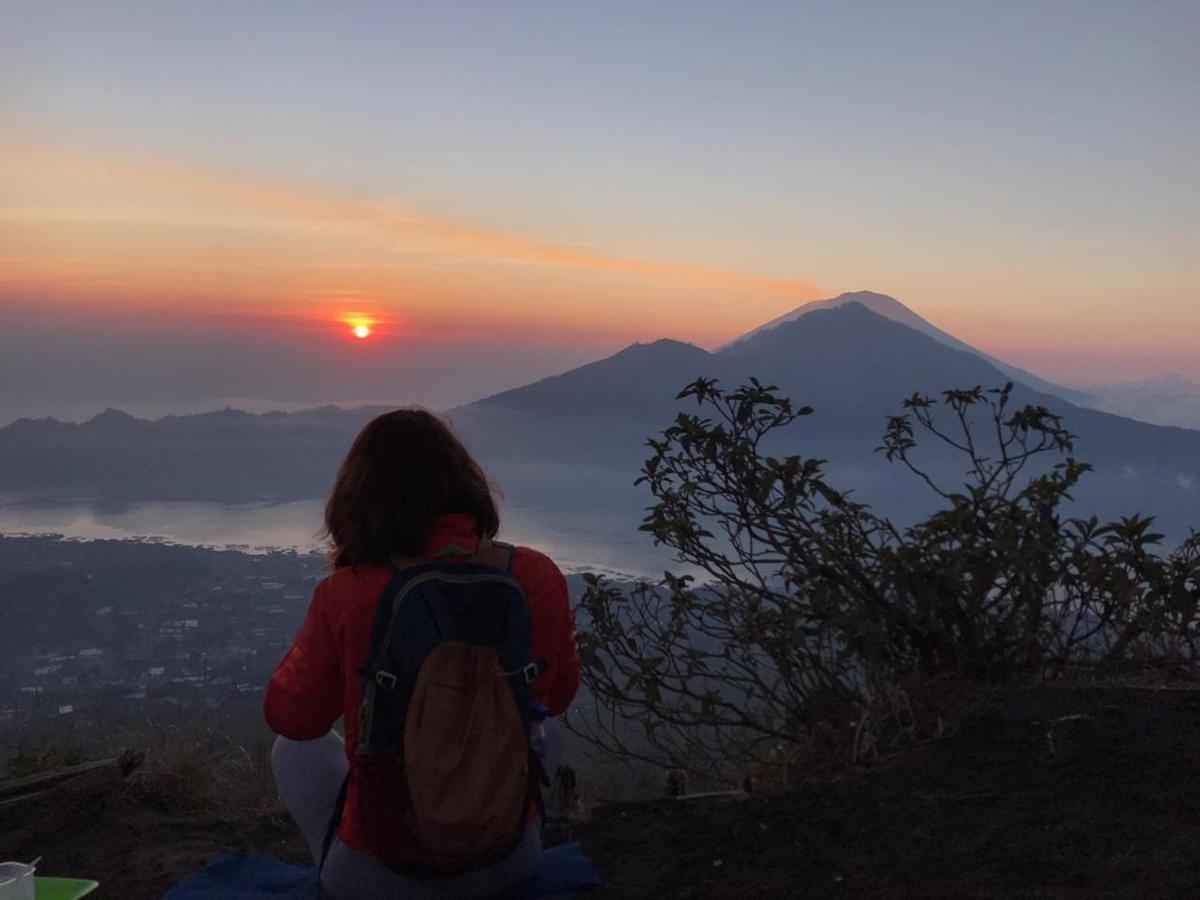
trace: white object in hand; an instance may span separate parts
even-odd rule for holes
[[[34,876],[38,859],[33,863],[5,862],[0,864],[0,900],[35,900],[35,887]]]

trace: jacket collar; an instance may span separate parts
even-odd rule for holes
[[[474,519],[470,514],[443,514],[435,518],[432,531],[425,545],[422,555],[428,557],[434,556],[452,546],[460,549],[467,555],[473,555],[478,552],[480,539]]]

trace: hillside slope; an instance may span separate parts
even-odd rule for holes
[[[742,802],[662,803],[611,809],[574,832],[592,853],[607,885],[596,897],[631,898],[656,896],[721,900],[731,897],[886,898],[1158,898],[1195,896],[1200,870],[1192,839],[1200,820],[1200,781],[1179,775],[1192,770],[1200,731],[1200,693],[1194,690],[1068,689],[1005,690],[984,701],[952,737],[905,754],[862,778],[807,786],[791,794]]]
[[[1129,898],[1194,896],[1200,877],[1200,857],[1194,851],[1194,835],[1200,820],[1200,781],[1190,776],[1200,742],[1200,690],[1097,688],[1008,689],[984,698],[951,737],[908,751],[873,771],[832,782],[810,784],[787,794],[739,800],[682,800],[598,807],[591,821],[552,824],[547,841],[579,840],[596,863],[605,885],[585,896],[606,898],[902,898]],[[259,851],[303,865],[307,854],[296,830],[283,816],[262,809],[208,816],[148,803],[144,791],[115,791],[76,826],[35,848],[5,845],[16,856],[44,853],[44,874],[88,875],[104,882],[106,896],[148,900],[226,851]]]

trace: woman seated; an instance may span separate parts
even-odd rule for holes
[[[441,419],[422,410],[400,410],[379,416],[364,427],[342,464],[326,508],[325,529],[332,546],[333,572],[317,586],[304,623],[268,685],[264,706],[266,721],[278,735],[271,758],[280,794],[320,867],[322,890],[335,900],[358,898],[471,897],[498,893],[532,876],[540,858],[540,789],[549,782],[536,750],[545,744],[544,719],[564,713],[579,684],[579,661],[566,583],[555,563],[535,550],[496,543],[500,522],[491,487],[480,467]],[[344,739],[331,729],[340,717],[344,719]]]

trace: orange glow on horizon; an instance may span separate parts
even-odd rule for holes
[[[607,247],[572,241],[571,226],[540,236],[416,214],[391,203],[330,186],[323,188],[127,156],[82,155],[49,145],[14,144],[0,139],[0,318],[30,320],[61,316],[156,330],[192,328],[257,332],[274,340],[333,342],[361,359],[396,348],[470,343],[485,347],[501,343],[540,348],[586,348],[600,356],[633,342],[669,337],[713,348],[814,298],[865,285],[893,295],[935,324],[976,347],[1061,381],[1085,381],[1069,363],[1051,364],[1082,347],[1089,352],[1087,381],[1105,381],[1102,358],[1179,356],[1191,377],[1200,377],[1192,348],[1200,306],[1163,276],[1146,284],[1103,281],[1104,270],[1077,266],[1069,277],[1049,262],[1026,277],[1028,290],[1012,278],[1012,261],[999,258],[968,278],[959,270],[978,263],[969,257],[932,279],[890,263],[837,288],[819,289],[810,281],[786,277],[786,267],[755,273],[755,262],[726,269],[697,249],[676,260],[639,257],[636,243]],[[1137,293],[1175,314],[1137,317],[1132,328],[1127,298]]]

